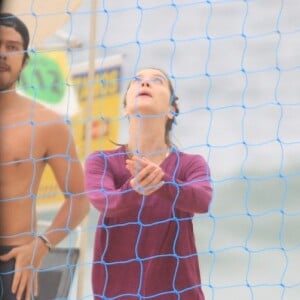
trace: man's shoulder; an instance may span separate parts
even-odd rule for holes
[[[53,123],[54,125],[55,121],[64,123],[68,123],[66,121],[66,117],[62,115],[47,107],[40,103],[35,103],[33,109],[33,113],[36,121],[39,122],[50,122],[49,124]]]
[[[29,115],[31,121],[39,123],[50,121],[60,120],[62,121],[66,119],[61,115],[56,112],[52,109],[39,102],[34,99],[32,99],[22,95],[18,95],[18,103],[19,101],[21,107],[20,108],[24,113]]]

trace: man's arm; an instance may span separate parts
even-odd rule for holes
[[[55,176],[57,182],[61,190],[64,194],[65,199],[52,222],[50,226],[44,234],[52,245],[54,246],[64,239],[68,232],[76,227],[83,219],[87,214],[89,210],[89,202],[84,191],[84,178],[82,165],[78,158],[73,137],[66,123],[59,123],[52,127],[47,138],[48,148],[46,155],[47,162],[50,166]]]
[[[12,287],[12,292],[16,294],[16,298],[21,300],[24,295],[26,300],[32,299],[32,295],[38,295],[38,287],[36,277],[36,271],[40,266],[42,258],[46,255],[49,250],[45,238],[53,247],[65,238],[69,231],[75,228],[83,219],[87,214],[89,210],[89,202],[85,196],[83,174],[82,166],[77,156],[74,140],[68,127],[63,121],[45,125],[42,137],[35,146],[43,148],[46,144],[46,150],[45,159],[52,169],[58,184],[64,194],[65,199],[58,211],[50,226],[44,234],[44,239],[38,237],[31,242],[27,244],[16,247],[6,254],[0,257],[1,261],[15,260],[15,272]]]

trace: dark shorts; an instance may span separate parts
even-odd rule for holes
[[[16,300],[16,295],[11,292],[11,289],[14,275],[15,267],[15,263],[14,259],[6,262],[0,261],[0,300]],[[6,254],[7,253],[15,247],[11,246],[0,246],[0,255]],[[23,295],[22,300],[26,299]],[[33,300],[36,298],[32,298]]]
[[[16,296],[11,292],[11,288],[13,280],[14,272],[15,260],[11,260],[7,262],[0,261],[0,300],[16,300]],[[6,254],[8,252],[14,247],[10,246],[0,246],[0,255]]]
[[[46,264],[44,265],[45,269],[38,274],[39,296],[34,298],[32,295],[31,300],[38,300],[63,299],[67,299],[67,295],[69,292],[70,286],[75,268],[71,266],[71,267],[67,264],[76,264],[79,254],[79,250],[71,252],[67,249],[55,249],[54,251],[49,253],[49,256],[45,260]],[[0,300],[16,300],[15,295],[11,293],[11,289],[15,270],[15,260],[10,260],[12,261],[4,262],[0,261]],[[0,255],[5,254],[15,247],[9,246],[0,246]],[[22,300],[24,300],[23,296]]]

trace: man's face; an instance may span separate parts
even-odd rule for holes
[[[21,72],[24,66],[24,51],[22,38],[20,34],[13,28],[4,26],[0,26],[0,91],[14,89],[19,78]]]

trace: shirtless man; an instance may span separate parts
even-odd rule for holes
[[[89,205],[84,193],[82,166],[77,156],[72,135],[63,117],[32,100],[22,96],[16,92],[16,84],[28,58],[26,51],[29,43],[29,33],[23,22],[14,16],[1,13],[0,18],[0,255],[0,299],[11,300],[31,300],[38,292],[36,271],[39,267],[42,259],[49,250],[65,238],[69,230],[74,228],[81,222],[88,212]],[[36,198],[40,181],[46,164],[50,165],[55,175],[57,182],[65,196],[65,200],[59,209],[51,225],[41,236],[36,233]]]

